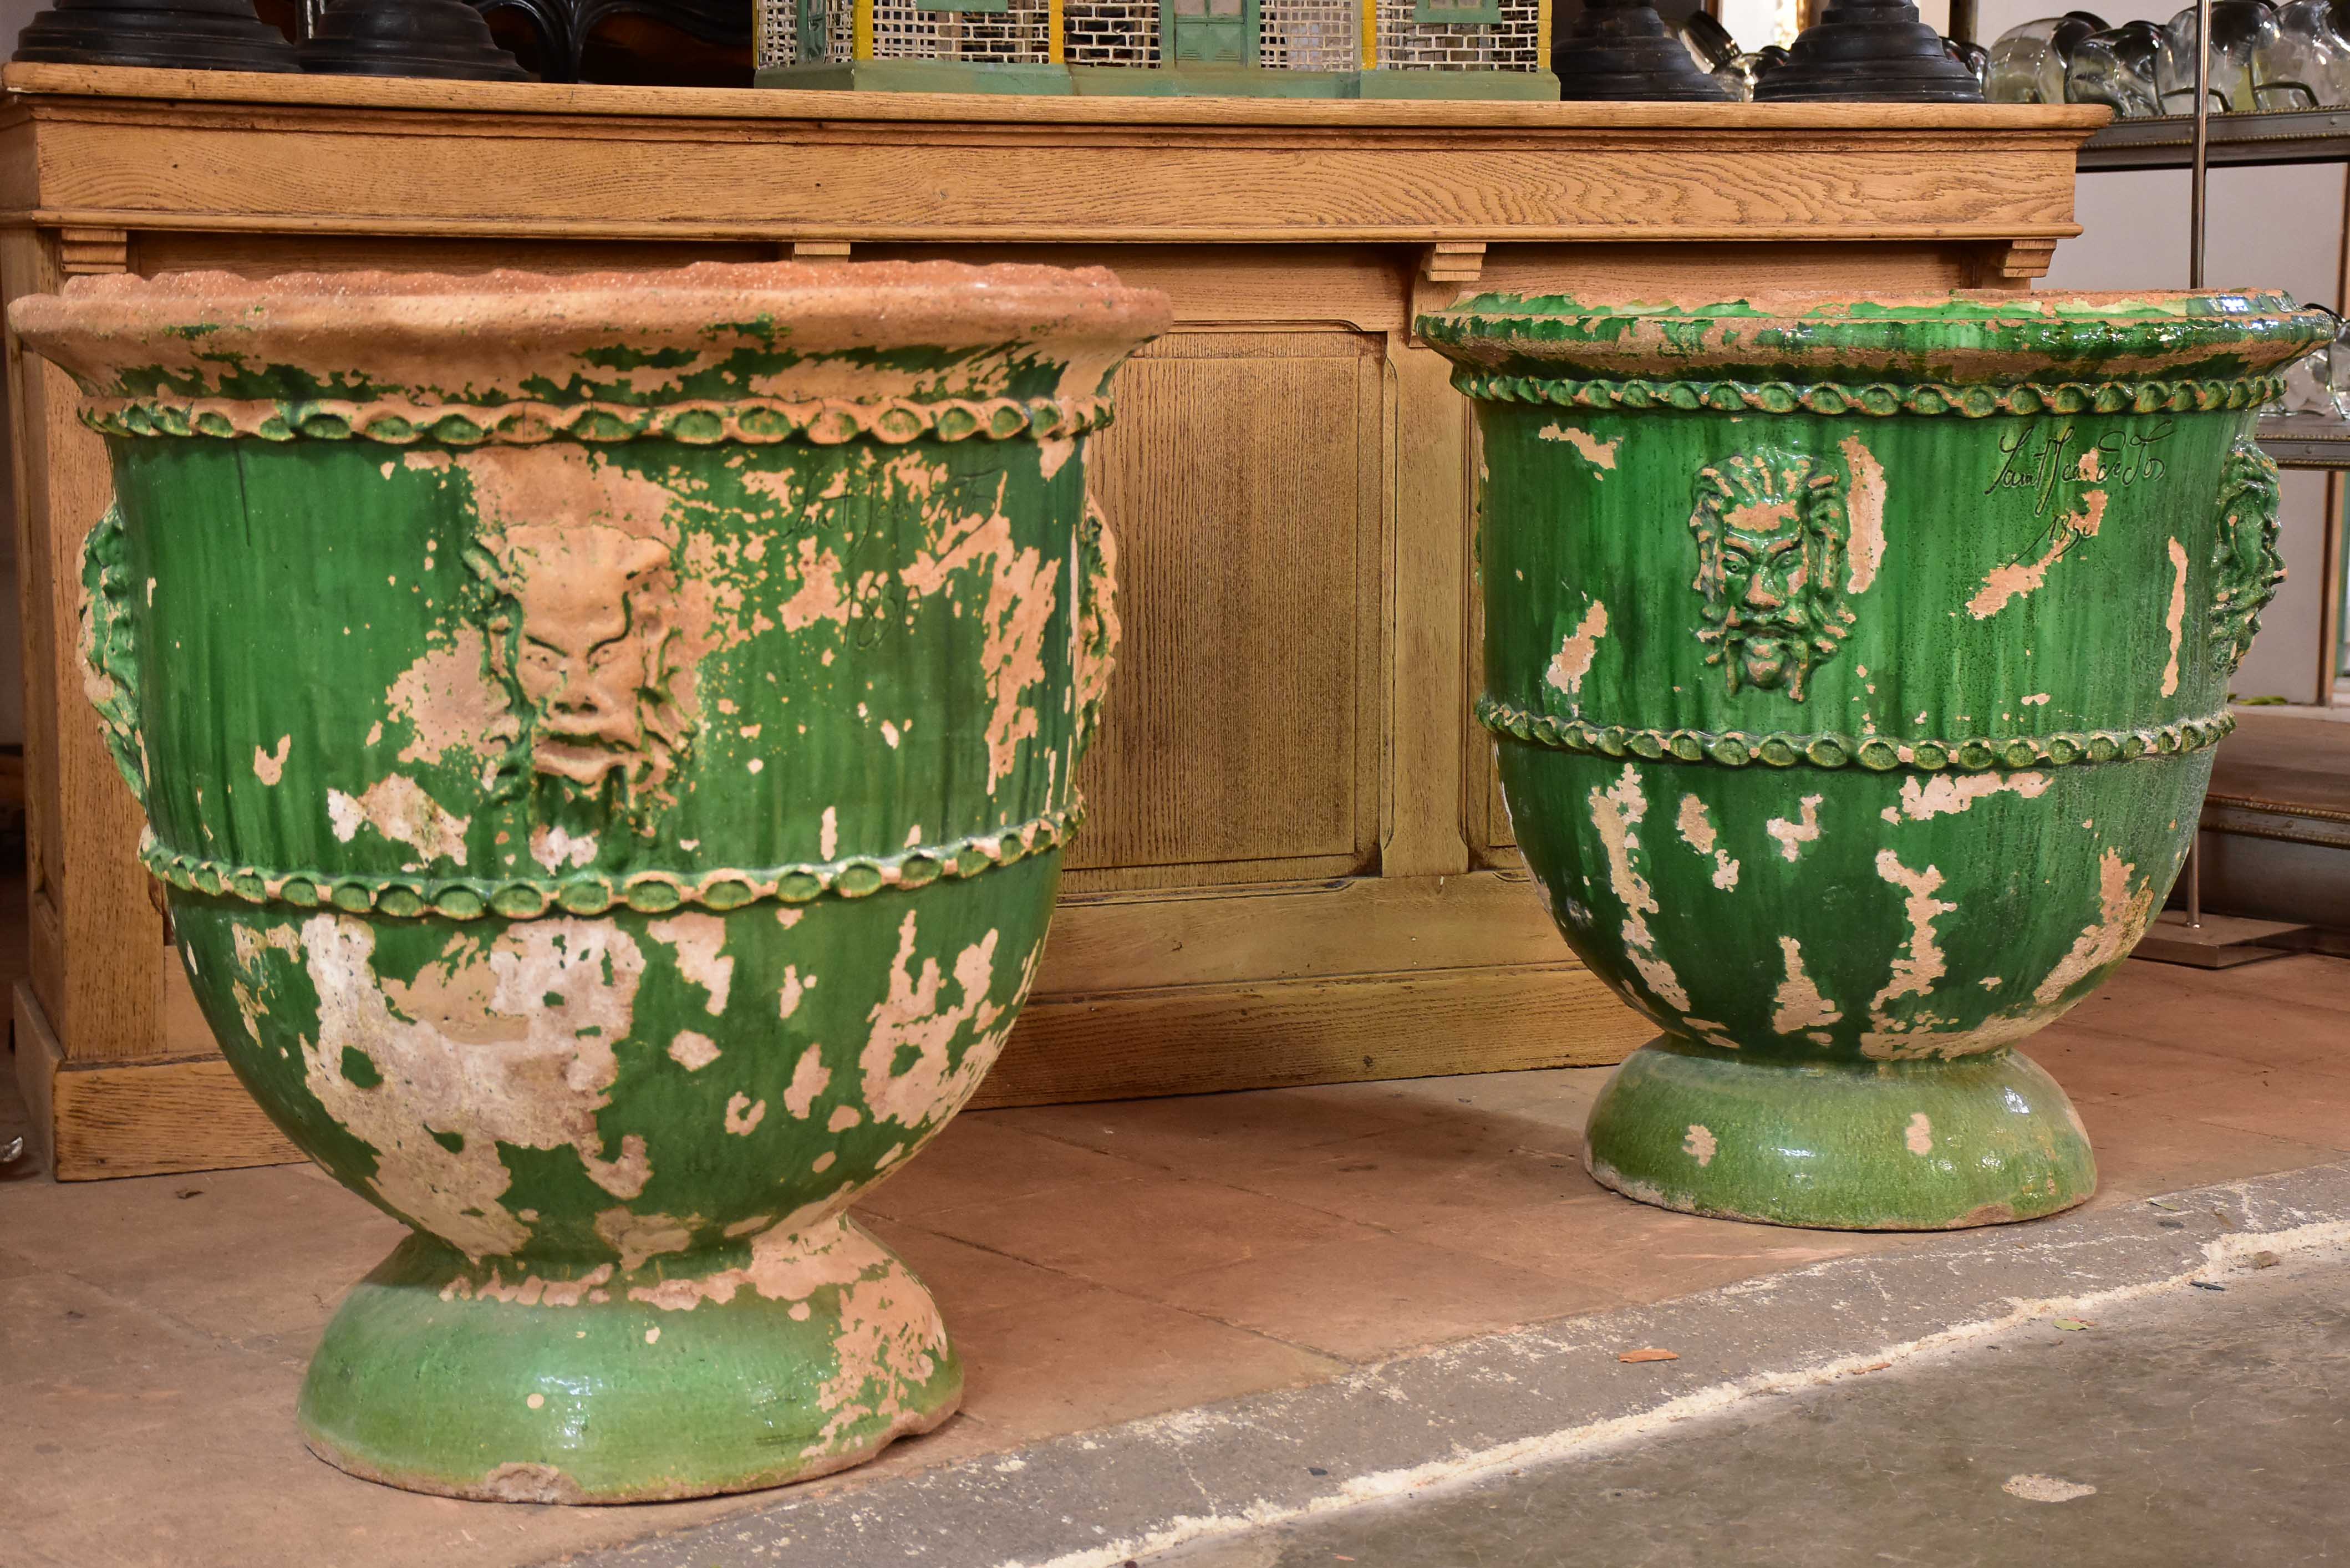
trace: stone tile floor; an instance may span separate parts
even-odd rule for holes
[[[1546,1319],[1659,1301],[1849,1253],[1920,1246],[1915,1238],[1772,1230],[1652,1211],[1599,1190],[1580,1169],[1578,1129],[1603,1068],[978,1113],[965,1117],[864,1206],[864,1219],[931,1283],[971,1373],[964,1415],[827,1489],[1243,1394],[1318,1382],[1352,1365]],[[303,1364],[339,1293],[390,1248],[400,1228],[305,1166],[67,1186],[33,1175],[0,1184],[0,1563],[8,1568],[252,1568],[528,1563],[719,1517],[771,1498],[594,1511],[412,1497],[349,1479],[308,1457],[289,1417]],[[2214,974],[2135,962],[2032,1050],[2074,1095],[2101,1151],[2104,1207],[2165,1190],[2331,1162],[2350,1152],[2350,961],[2302,955]],[[19,1109],[0,1104],[0,1139]]]

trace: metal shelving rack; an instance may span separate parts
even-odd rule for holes
[[[2224,114],[2207,121],[2207,161],[2210,166],[2317,163],[2350,161],[2350,107],[2304,110]],[[2080,152],[2078,165],[2082,171],[2191,168],[2196,116],[2179,115],[2116,121],[2093,134]]]

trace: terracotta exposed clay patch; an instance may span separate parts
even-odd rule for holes
[[[931,532],[930,545],[899,573],[903,585],[920,597],[940,592],[956,570],[986,571],[989,588],[983,617],[982,667],[992,711],[985,731],[990,794],[1014,766],[1019,743],[1038,733],[1038,715],[1024,701],[1026,691],[1044,680],[1044,636],[1055,606],[1061,562],[1044,562],[1037,549],[1015,547],[1003,507],[1001,483],[993,511],[986,514],[957,515],[945,496],[924,508],[924,523]]]
[[[2174,580],[2164,623],[2168,640],[2168,656],[2160,688],[2160,695],[2168,698],[2177,692],[2178,681],[2178,659],[2186,607],[2188,560],[2186,552],[2175,535],[2168,540],[2168,555],[2174,572]]]
[[[816,977],[812,974],[804,978],[798,972],[796,965],[786,965],[778,992],[778,1015],[784,1019],[789,1019],[796,1011],[806,991],[814,986]]]
[[[787,632],[797,632],[822,620],[845,627],[850,618],[851,604],[841,575],[843,567],[836,553],[806,536],[795,543],[795,570],[801,587],[778,608],[777,620]]]
[[[471,820],[447,812],[411,777],[394,774],[380,780],[356,797],[330,788],[328,793],[328,813],[331,828],[338,839],[348,844],[363,826],[370,827],[384,837],[411,846],[428,861],[445,859],[461,867],[467,864],[466,835]]]
[[[1682,1149],[1701,1168],[1709,1166],[1718,1150],[1718,1140],[1709,1128],[1701,1125],[1693,1124],[1688,1127]]]
[[[947,1003],[938,960],[923,957],[916,968],[917,913],[910,909],[900,925],[899,945],[889,971],[888,996],[870,1013],[872,1030],[859,1059],[865,1100],[875,1121],[918,1127],[941,1118],[970,1095],[996,1056],[1009,1026],[996,1028],[1007,1013],[989,1000],[998,934],[992,929],[981,941],[963,948],[953,960],[952,978],[960,1000]],[[952,1046],[968,1028],[968,1039],[958,1063]],[[899,1065],[909,1051],[913,1059]]]
[[[2104,490],[2091,490],[2082,493],[2080,508],[2059,520],[2046,551],[2037,561],[2028,564],[2015,561],[1994,568],[1985,576],[1982,587],[1967,602],[1966,609],[1975,619],[1988,619],[2013,600],[2041,587],[2049,568],[2081,539],[2096,535],[2109,498]]]
[[[1690,998],[1668,962],[1656,954],[1653,935],[1645,917],[1659,910],[1649,884],[1636,867],[1639,845],[1636,831],[1648,808],[1637,769],[1628,763],[1613,787],[1594,787],[1588,799],[1594,825],[1607,859],[1611,889],[1627,910],[1620,935],[1635,969],[1668,1008],[1685,1014],[1690,1007]]]
[[[1958,1055],[1991,1046],[1974,1043],[1975,1032],[1933,1033],[1945,1021],[1925,1012],[1903,1021],[1887,1012],[1888,1003],[1907,996],[1930,996],[1935,983],[1947,972],[1947,964],[1934,931],[1935,920],[1959,908],[1934,896],[1945,878],[1935,866],[1914,871],[1903,866],[1893,850],[1882,850],[1875,861],[1879,876],[1904,891],[1904,913],[1910,930],[1902,952],[1893,961],[1887,984],[1870,1001],[1870,1029],[1860,1037],[1862,1054],[1877,1059],[1907,1059],[1932,1054]]]
[[[811,1113],[816,1100],[830,1084],[832,1075],[823,1061],[823,1046],[811,1044],[802,1054],[795,1068],[792,1079],[784,1096],[785,1108],[795,1119],[806,1120]]]
[[[463,933],[411,982],[379,979],[372,966],[376,933],[367,924],[339,913],[320,913],[300,928],[306,967],[318,1000],[319,1038],[303,1044],[307,1088],[342,1127],[378,1152],[378,1170],[370,1185],[387,1204],[473,1257],[509,1253],[528,1240],[529,1226],[499,1202],[511,1181],[497,1146],[576,1149],[590,1179],[624,1200],[641,1191],[651,1169],[643,1138],[626,1135],[618,1158],[608,1158],[596,1119],[619,1075],[613,1044],[629,1033],[643,959],[631,939],[609,920],[550,919],[509,926],[491,942]],[[343,1074],[347,1050],[370,1060],[380,1084],[363,1088]],[[459,1148],[445,1147],[435,1133],[456,1136]]]
[[[265,786],[275,786],[281,781],[284,766],[290,753],[290,734],[280,738],[274,752],[266,752],[258,746],[255,749],[253,769],[255,776]]]
[[[1778,843],[1783,858],[1791,863],[1797,861],[1803,845],[1815,841],[1820,837],[1819,808],[1825,797],[1812,794],[1802,798],[1799,804],[1799,820],[1776,817],[1769,819],[1765,825],[1765,833]]]
[[[1554,423],[1541,429],[1537,433],[1540,440],[1566,443],[1581,457],[1596,470],[1612,471],[1617,467],[1617,454],[1622,437],[1602,442],[1582,428]]]
[[[1703,801],[1694,794],[1683,795],[1676,825],[1681,839],[1698,855],[1713,858],[1712,884],[1717,889],[1729,890],[1737,887],[1741,869],[1740,862],[1717,846],[1719,836],[1709,816]]]
[[[635,537],[671,543],[676,535],[667,517],[679,500],[671,491],[612,461],[609,454],[570,441],[553,441],[536,445],[485,445],[453,453],[455,464],[470,481],[478,513],[486,529],[525,525],[557,517],[574,524],[607,526]]]
[[[840,1193],[785,1217],[753,1239],[747,1265],[629,1288],[629,1297],[668,1311],[691,1311],[706,1300],[723,1305],[745,1288],[767,1301],[806,1302],[822,1289],[850,1284],[870,1270],[899,1267],[895,1260],[862,1232],[836,1216],[848,1191],[844,1188]]]
[[[667,1054],[690,1072],[700,1070],[717,1059],[721,1054],[715,1044],[707,1036],[692,1031],[681,1031],[675,1036]]]
[[[2069,951],[2034,990],[2033,1000],[2043,1007],[2053,1007],[2075,987],[2111,963],[2126,956],[2137,945],[2153,915],[2158,892],[2150,877],[2133,892],[2130,886],[2135,868],[2109,846],[2100,858],[2099,911],[2097,918],[2084,929]]]
[[[1840,1010],[1823,996],[1804,969],[1799,940],[1784,936],[1778,938],[1786,976],[1776,989],[1773,1028],[1781,1034],[1792,1034],[1836,1023],[1844,1018]]]
[[[452,752],[463,752],[484,763],[502,755],[520,736],[520,725],[504,686],[491,675],[487,642],[481,628],[469,624],[456,627],[444,644],[421,654],[390,686],[386,700],[390,715],[408,725],[411,737],[398,755],[400,763],[439,764]]]
[[[1579,697],[1580,687],[1595,661],[1597,642],[1607,631],[1608,618],[1606,605],[1596,598],[1591,601],[1578,625],[1566,635],[1544,673],[1547,684],[1572,698]]]
[[[738,1092],[731,1096],[724,1109],[724,1125],[727,1134],[748,1137],[757,1127],[764,1116],[766,1107],[764,1100],[753,1102],[748,1096]]]
[[[623,1206],[601,1210],[595,1222],[596,1234],[620,1255],[619,1271],[631,1273],[650,1257],[686,1251],[691,1246],[693,1228],[700,1223],[699,1218],[682,1219],[665,1214],[638,1215]]]
[[[1946,964],[1934,933],[1933,921],[1959,907],[1933,897],[1945,879],[1939,868],[1930,866],[1914,872],[1903,866],[1893,850],[1879,851],[1876,863],[1879,877],[1904,890],[1904,914],[1909,924],[1909,934],[1903,954],[1895,960],[1887,985],[1872,999],[1871,1012],[1879,1012],[1890,1002],[1908,995],[1930,995],[1934,984],[1946,971]]]
[[[1884,528],[1887,486],[1883,467],[1857,436],[1846,436],[1839,445],[1852,479],[1846,500],[1849,528],[1846,592],[1858,595],[1871,587],[1883,560],[1887,543]]]
[[[2009,774],[1989,774],[1959,775],[1937,774],[1921,781],[1915,777],[1904,778],[1898,805],[1885,807],[1881,814],[1886,822],[1898,824],[1905,817],[1922,822],[1941,815],[1962,813],[1978,800],[2010,791],[2026,799],[2036,798],[2048,788],[2048,776],[2036,771]]]
[[[705,990],[705,1011],[712,1017],[723,1014],[727,1006],[735,960],[720,955],[725,940],[725,924],[719,916],[703,912],[691,912],[648,923],[648,934],[674,949],[676,969],[685,980]]]
[[[1904,1144],[1909,1152],[1919,1157],[1930,1156],[1934,1147],[1931,1125],[1928,1115],[1922,1111],[1913,1114],[1904,1130]]]
[[[568,867],[583,867],[593,861],[598,850],[598,837],[588,833],[574,836],[559,826],[541,825],[532,829],[528,846],[532,858],[550,873],[559,873]]]
[[[1087,580],[1082,611],[1072,627],[1073,701],[1079,715],[1097,711],[1108,691],[1124,630],[1118,610],[1118,545],[1097,503],[1089,493],[1086,504],[1096,533],[1097,559]]]
[[[604,1263],[570,1281],[551,1281],[531,1274],[511,1283],[504,1281],[500,1264],[492,1263],[486,1281],[475,1282],[460,1275],[439,1292],[440,1300],[479,1299],[524,1306],[576,1307],[594,1297],[601,1300],[601,1290],[614,1275],[614,1265]]]

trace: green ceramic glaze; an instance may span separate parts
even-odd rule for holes
[[[889,265],[692,268],[655,277],[108,278],[17,306],[18,330],[75,374],[113,459],[119,507],[90,535],[85,635],[93,699],[152,827],[144,859],[171,888],[173,938],[223,1052],[277,1126],[334,1176],[418,1231],[344,1302],[312,1364],[299,1414],[316,1451],[359,1475],[454,1496],[577,1501],[673,1498],[768,1485],[851,1465],[955,1408],[961,1365],[920,1282],[842,1211],[940,1131],[996,1057],[1035,973],[1077,801],[1072,784],[1116,641],[1110,543],[1087,501],[1082,450],[1117,361],[1165,323],[1164,302],[1099,272]]]
[[[2227,683],[2277,582],[2275,469],[2251,441],[2253,415],[2285,365],[2329,335],[2325,318],[2277,297],[2033,296],[1887,300],[1788,296],[1689,309],[1485,296],[1419,323],[1479,410],[1487,722],[1518,841],[1548,907],[1574,950],[1665,1032],[1620,1067],[1592,1110],[1586,1159],[1598,1180],[1638,1199],[1688,1211],[1814,1227],[1918,1230],[2022,1219],[2082,1202],[2095,1186],[2090,1143],[2060,1089],[2012,1047],[2094,991],[2158,910],[2186,852],[2227,712]]]

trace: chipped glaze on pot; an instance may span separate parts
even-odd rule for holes
[[[2251,435],[2284,366],[2327,336],[2324,319],[2272,296],[2037,296],[1891,299],[1787,296],[1692,308],[1487,296],[1420,321],[1478,406],[1487,694],[1481,700],[1520,847],[1569,945],[1664,1033],[1622,1064],[1592,1110],[1586,1155],[1596,1179],[1639,1200],[1705,1214],[1834,1228],[1934,1229],[2024,1219],[2082,1202],[2095,1186],[2090,1143],[2059,1087],[2013,1047],[2087,995],[2135,945],[2180,867],[2227,716],[2225,689],[2278,579],[2275,472]]]
[[[673,1498],[768,1485],[851,1465],[954,1410],[962,1373],[931,1297],[844,1209],[939,1132],[995,1059],[1035,974],[1077,797],[1071,785],[1117,642],[1111,541],[1087,503],[1082,454],[1116,363],[1166,323],[1165,301],[1096,272],[946,265],[703,266],[658,275],[92,278],[16,306],[17,329],[81,381],[85,420],[108,436],[120,502],[88,543],[85,633],[91,693],[151,826],[143,858],[170,887],[174,940],[224,1053],[278,1126],[331,1174],[416,1230],[341,1305],[311,1366],[299,1413],[314,1449],[360,1476],[455,1496],[580,1502]]]

